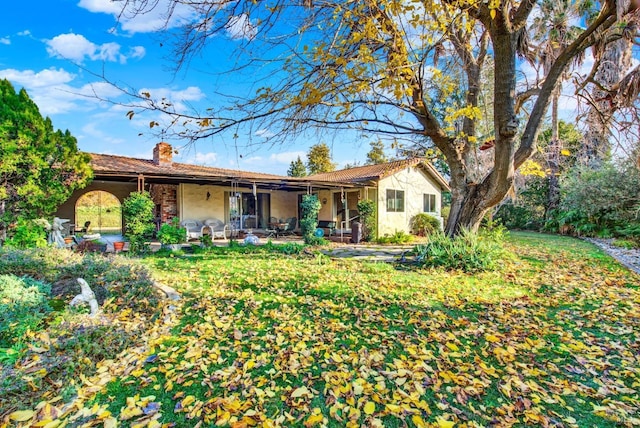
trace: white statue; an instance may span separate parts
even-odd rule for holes
[[[64,227],[63,224],[70,221],[67,219],[61,219],[57,217],[54,217],[53,222],[48,229],[50,230],[48,240],[49,243],[56,246],[56,247],[63,248],[65,247],[65,244],[63,234]]]
[[[89,304],[90,308],[90,316],[94,316],[98,313],[99,309],[98,303],[94,293],[85,280],[81,278],[78,278],[77,281],[80,285],[81,289],[81,294],[75,296],[70,303],[70,306],[75,306],[80,304],[85,303]]]

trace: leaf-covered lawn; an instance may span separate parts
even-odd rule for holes
[[[508,245],[513,257],[499,271],[474,275],[397,268],[388,264],[268,254],[195,255],[181,258],[146,258],[158,279],[183,293],[184,300],[159,306],[155,321],[136,346],[122,353],[118,359],[100,362],[95,377],[74,380],[83,385],[79,398],[65,400],[49,396],[36,408],[13,414],[16,426],[42,420],[74,426],[213,426],[506,426],[526,424],[549,426],[640,426],[640,278],[623,269],[593,246],[574,239],[531,234],[513,234]]]

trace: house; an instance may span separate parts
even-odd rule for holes
[[[82,195],[99,190],[112,194],[121,202],[131,193],[144,189],[150,192],[156,205],[157,223],[166,223],[176,216],[184,220],[205,220],[211,218],[221,219],[237,230],[266,228],[271,219],[300,218],[300,203],[304,194],[315,193],[322,204],[318,220],[335,221],[338,229],[350,229],[352,222],[358,219],[357,204],[360,199],[371,199],[377,202],[377,225],[379,235],[401,231],[408,231],[411,218],[418,213],[427,212],[440,219],[441,193],[448,190],[448,183],[428,162],[418,158],[358,167],[304,177],[291,177],[173,162],[173,148],[163,141],[155,146],[152,159],[140,159],[114,155],[90,154],[94,175],[94,181],[85,188],[77,191],[58,209],[56,216],[69,219],[76,224],[76,204]],[[94,230],[99,231],[100,225],[94,223]]]

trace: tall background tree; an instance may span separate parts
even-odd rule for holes
[[[291,162],[289,168],[287,172],[287,175],[293,177],[303,177],[307,175],[305,165],[299,155],[296,160]]]
[[[136,108],[142,100],[148,108],[164,112],[176,119],[193,119],[194,128],[180,129],[181,136],[204,138],[245,126],[248,134],[265,125],[274,130],[272,138],[284,140],[311,128],[326,132],[347,130],[420,142],[426,141],[442,153],[449,168],[452,202],[446,230],[451,236],[464,228],[475,230],[488,210],[500,202],[512,187],[516,171],[536,151],[537,135],[551,99],[568,66],[588,48],[599,42],[604,46],[622,37],[620,24],[636,20],[635,5],[624,1],[586,2],[577,20],[583,24],[571,42],[559,48],[548,65],[544,80],[531,91],[517,92],[518,56],[528,53],[527,37],[534,12],[539,13],[542,0],[450,1],[414,1],[380,0],[315,2],[275,0],[271,2],[238,1],[231,7],[221,7],[218,1],[204,1],[193,5],[196,19],[185,23],[174,44],[178,67],[188,64],[190,58],[217,39],[213,35],[229,31],[229,25],[241,18],[245,25],[234,34],[241,57],[247,67],[268,64],[264,71],[279,74],[249,98],[187,117],[149,94],[133,94]],[[479,141],[478,126],[484,113],[480,107],[480,89],[485,75],[493,79],[490,136],[494,144],[491,161],[485,173],[479,177],[471,170]],[[143,14],[166,3],[168,20],[179,1],[127,0],[124,13]],[[526,114],[520,108],[526,99],[528,103]]]
[[[0,242],[5,239],[8,226],[20,219],[33,219],[50,214],[77,189],[88,184],[92,176],[88,155],[78,151],[76,139],[67,131],[54,130],[51,120],[41,116],[37,106],[23,89],[17,93],[9,81],[2,79],[0,83]]]
[[[367,159],[366,164],[370,165],[386,163],[389,160],[385,153],[385,147],[384,143],[380,140],[375,141],[371,141],[370,144],[371,150],[366,154]]]
[[[310,175],[321,173],[334,171],[336,166],[331,159],[330,149],[326,143],[319,143],[310,147],[307,157],[307,167]]]

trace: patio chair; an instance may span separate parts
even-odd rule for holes
[[[284,222],[288,225],[281,231],[281,234],[286,235],[293,235],[295,229],[297,225],[297,218],[295,217],[290,217]]]
[[[185,220],[181,222],[181,226],[186,229],[187,241],[191,239],[199,239],[202,237],[203,227],[200,223],[194,220]]]
[[[207,219],[204,223],[203,230],[208,227],[212,239],[220,238],[224,239],[228,239],[230,235],[230,229],[228,225],[218,219]]]

